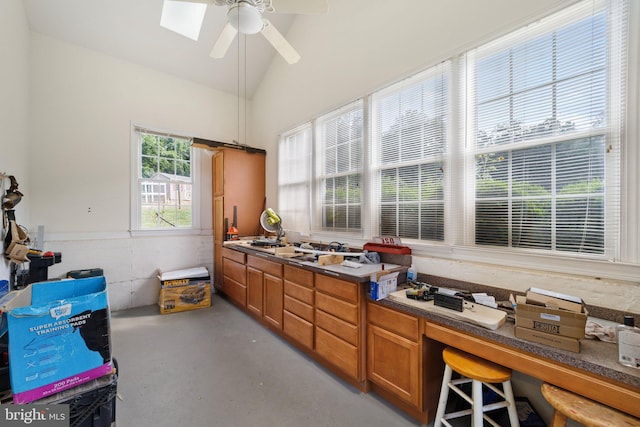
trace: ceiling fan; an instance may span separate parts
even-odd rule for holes
[[[202,0],[177,0],[183,2],[212,4],[216,6],[228,6],[227,15],[228,21],[214,45],[210,55],[214,58],[223,58],[227,52],[238,32],[249,35],[261,33],[265,38],[280,54],[289,64],[297,63],[300,58],[299,54],[269,20],[262,16],[264,12],[273,13],[298,14],[317,14],[326,13],[328,9],[327,0]]]

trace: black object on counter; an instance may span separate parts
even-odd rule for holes
[[[464,300],[461,296],[445,294],[437,292],[434,295],[434,305],[461,312],[464,310]]]
[[[48,268],[53,265],[61,262],[61,252],[46,252],[42,254],[27,254],[30,263],[29,266],[29,276],[26,284],[44,281],[48,280]]]
[[[103,276],[104,272],[102,268],[92,268],[88,269],[78,270],[73,270],[66,273],[66,277],[69,278],[79,279],[83,278],[92,277]]]

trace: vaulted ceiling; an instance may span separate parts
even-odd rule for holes
[[[39,33],[163,72],[216,89],[235,94],[246,89],[246,98],[251,98],[272,60],[284,61],[260,34],[246,36],[246,44],[237,36],[223,60],[210,58],[209,53],[227,21],[225,6],[208,5],[198,42],[159,26],[164,0],[24,0],[25,7],[31,30]],[[285,36],[296,15],[268,13],[268,19]]]

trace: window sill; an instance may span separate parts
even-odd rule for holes
[[[192,228],[188,229],[177,229],[155,230],[130,230],[130,237],[142,237],[165,236],[177,236],[200,235],[206,235],[212,233],[207,233],[207,231],[199,228]]]
[[[506,269],[523,269],[544,272],[548,272],[586,277],[598,280],[615,280],[635,282],[640,275],[640,265],[626,262],[612,261],[586,256],[582,258],[572,257],[555,254],[541,254],[533,251],[529,252],[515,253],[492,248],[486,248],[455,246],[418,244],[408,242],[404,244],[411,247],[413,256],[432,257],[456,261],[487,264]]]

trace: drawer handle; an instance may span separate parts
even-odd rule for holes
[[[326,274],[331,275],[336,277],[340,277],[340,274],[335,272],[327,271],[325,271],[321,274]]]

